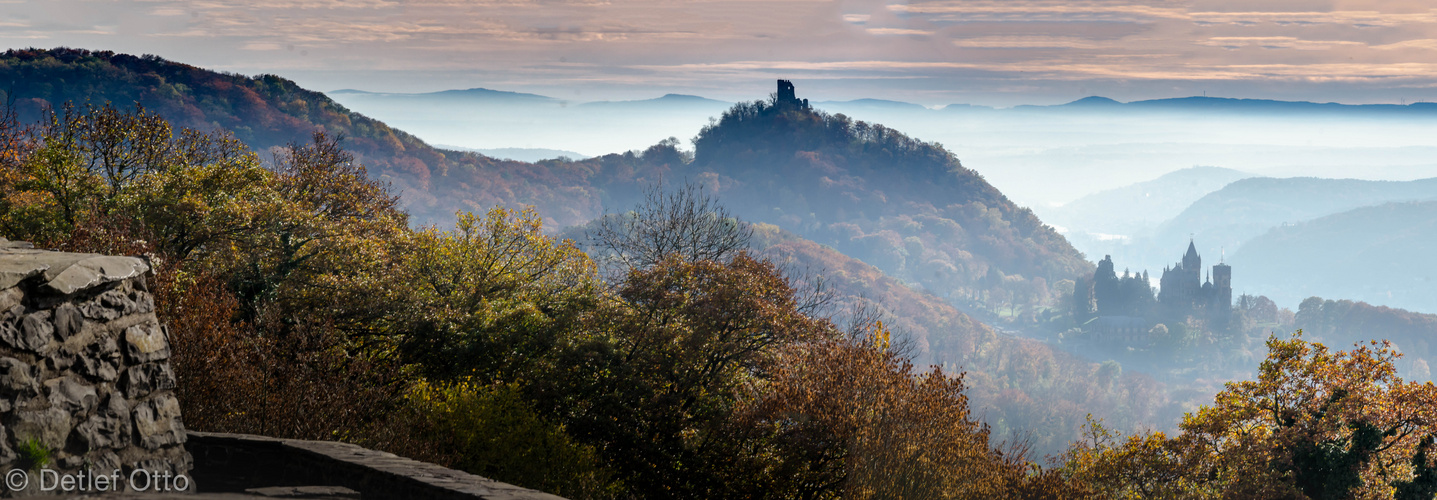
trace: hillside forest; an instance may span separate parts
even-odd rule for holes
[[[15,97],[0,125],[0,232],[46,249],[146,256],[155,270],[149,284],[172,338],[185,422],[192,429],[348,441],[575,498],[1432,498],[1437,491],[1432,452],[1437,387],[1400,378],[1393,345],[1378,341],[1335,351],[1299,333],[1269,334],[1251,380],[1229,383],[1191,407],[1152,378],[1125,372],[1117,362],[1093,364],[1045,344],[996,332],[955,307],[1031,323],[1062,324],[1063,285],[1093,270],[1064,240],[938,147],[878,126],[773,101],[740,104],[701,132],[691,157],[670,141],[645,150],[580,162],[525,164],[460,154],[418,204],[392,161],[368,170],[374,145],[328,128],[268,146],[230,124],[190,127],[147,104],[158,84],[112,63],[151,65],[161,72],[188,68],[154,58],[61,51],[7,55],[7,69],[77,71],[77,82],[100,72],[142,83],[138,99],[49,106]],[[584,181],[601,174],[620,180],[552,198],[593,203],[573,212],[488,207],[471,211],[447,195],[461,180],[501,182],[526,193],[563,188],[504,173],[562,172]],[[1339,325],[1356,304],[1321,302],[1303,310],[1333,312],[1312,324]],[[205,116],[221,102],[166,82]],[[875,201],[857,215],[826,204],[836,195]],[[754,214],[754,201],[769,195],[785,200],[773,214]],[[193,69],[200,80],[263,82]],[[462,207],[452,216],[427,220],[425,207]],[[516,195],[467,185],[471,197]],[[1166,432],[1148,430],[1184,412],[1178,427]],[[1012,297],[1025,286],[1034,298],[1020,305]],[[277,109],[261,98],[249,110]]]

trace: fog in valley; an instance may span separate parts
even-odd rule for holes
[[[1296,191],[1277,183],[1263,188],[1217,193],[1234,180],[1256,177],[1409,181],[1437,176],[1437,148],[1429,139],[1437,135],[1437,109],[1427,104],[1361,106],[1197,97],[1127,103],[1092,97],[1064,105],[996,108],[958,104],[939,107],[870,99],[813,102],[813,108],[883,125],[923,140],[938,142],[1018,204],[1029,207],[1094,262],[1111,254],[1120,269],[1157,274],[1175,262],[1191,238],[1205,259],[1234,263],[1237,292],[1268,296],[1292,310],[1307,296],[1339,297],[1425,312],[1437,312],[1437,296],[1426,283],[1437,277],[1437,266],[1425,259],[1386,255],[1391,271],[1355,269],[1343,277],[1308,283],[1309,273],[1254,272],[1275,262],[1297,269],[1330,268],[1345,258],[1317,248],[1283,248],[1270,243],[1248,250],[1245,244],[1275,230],[1366,206],[1437,198],[1437,190],[1428,185],[1362,184],[1365,195],[1353,197],[1352,185],[1334,184]],[[475,89],[418,94],[373,93],[353,90],[331,91],[330,96],[351,109],[383,120],[440,147],[475,151],[495,157],[526,161],[563,156],[575,159],[646,148],[671,136],[692,148],[688,140],[733,103],[694,96],[671,94],[649,100],[581,102],[523,93]],[[1344,237],[1340,229],[1314,229],[1317,240]],[[1400,237],[1383,248],[1412,243]],[[1295,193],[1291,200],[1278,200],[1275,193]],[[1401,283],[1387,282],[1388,274],[1404,277]],[[1405,248],[1402,255],[1422,254]]]

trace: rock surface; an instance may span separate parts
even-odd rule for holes
[[[175,391],[176,378],[168,363],[170,355],[168,332],[156,319],[154,301],[145,284],[148,262],[139,258],[56,252],[34,249],[28,244],[0,239],[0,470],[11,470],[26,455],[47,454],[46,468],[67,475],[83,470],[104,471],[122,470],[125,477],[138,468],[152,473],[183,474],[190,470],[193,461],[183,446],[186,436]]]

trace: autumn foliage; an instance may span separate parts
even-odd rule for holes
[[[357,442],[574,497],[876,497],[924,495],[975,498],[1036,485],[1022,460],[993,450],[986,429],[970,417],[959,379],[938,371],[920,375],[889,348],[886,329],[884,342],[857,341],[814,311],[818,295],[805,292],[775,264],[728,243],[653,248],[711,248],[706,254],[661,250],[606,282],[576,244],[545,235],[536,213],[495,209],[482,216],[461,212],[453,229],[411,228],[392,194],[324,133],[278,151],[268,163],[229,136],[174,129],[147,110],[84,106],[62,109],[34,127],[7,120],[0,221],[5,236],[69,250],[143,255],[150,260],[161,319],[170,325],[187,424],[195,429]],[[747,227],[721,216],[699,233],[657,231],[653,238],[708,238],[732,242]],[[842,381],[819,393],[820,404],[795,399],[813,379]],[[714,218],[706,203],[688,205],[696,222]],[[674,211],[656,210],[640,217],[669,217]]]
[[[1093,485],[1115,498],[1362,498],[1431,499],[1437,492],[1437,470],[1429,455],[1437,420],[1437,385],[1405,381],[1396,375],[1393,361],[1398,355],[1385,343],[1372,342],[1344,352],[1331,352],[1323,344],[1304,341],[1299,333],[1290,338],[1272,338],[1268,343],[1270,353],[1255,381],[1230,382],[1212,404],[1186,416],[1176,437],[1155,433],[1120,438],[1094,423],[1090,440],[1070,451],[1067,467],[1074,480]]]
[[[1300,338],[1272,339],[1257,381],[1231,382],[1212,404],[1185,416],[1179,433],[1120,436],[1090,421],[1089,439],[1043,467],[1026,439],[980,422],[971,395],[1029,401],[994,419],[1005,426],[1034,421],[1068,427],[1073,408],[1043,409],[1046,400],[1118,405],[1124,395],[1143,400],[1151,387],[1107,365],[1088,366],[1031,343],[1001,340],[963,316],[934,312],[948,306],[900,285],[877,287],[895,299],[884,321],[862,314],[845,326],[822,314],[826,290],[889,281],[870,266],[839,268],[828,285],[784,271],[793,260],[823,254],[810,243],[783,241],[772,226],[747,226],[684,190],[609,226],[614,245],[643,253],[609,276],[575,242],[546,235],[536,211],[460,212],[453,228],[413,227],[390,190],[326,133],[280,149],[268,162],[229,135],[174,129],[144,108],[66,107],[35,126],[23,126],[11,115],[0,123],[0,233],[51,248],[145,256],[155,271],[149,283],[173,335],[174,361],[186,424],[194,429],[355,442],[576,498],[1433,498],[1437,480],[1432,454],[1437,389],[1398,378],[1390,345],[1378,342],[1338,353]],[[915,345],[893,334],[893,325],[933,332],[976,331],[980,336],[923,335],[923,342],[949,344],[974,373],[916,367],[908,356]],[[881,131],[868,131],[868,140],[925,150]],[[769,254],[752,253],[742,245],[753,235],[767,239]],[[1065,381],[1054,375],[1092,370],[1094,384]]]

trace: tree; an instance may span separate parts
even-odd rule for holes
[[[602,250],[627,268],[649,268],[674,255],[685,262],[724,261],[749,246],[753,231],[695,185],[686,184],[665,195],[662,184],[655,184],[648,189],[643,202],[627,213],[605,216],[589,237]]]
[[[263,167],[254,153],[224,133],[175,132],[168,124],[139,106],[128,112],[107,106],[66,107],[40,124],[17,133],[13,120],[0,121],[0,190],[0,228],[6,236],[61,250],[147,256],[156,275],[148,280],[160,320],[171,326],[175,369],[187,425],[200,429],[308,439],[345,439],[430,459],[425,447],[413,445],[411,429],[424,426],[400,413],[409,380],[377,349],[361,349],[353,332],[384,326],[374,317],[386,317],[388,285],[395,282],[392,245],[403,240],[404,218],[383,186],[373,182],[331,141],[321,135],[314,146],[296,146],[274,172]]]
[[[1057,479],[1051,472],[1029,470],[1021,445],[1006,454],[989,446],[989,428],[972,419],[962,375],[954,376],[938,368],[917,374],[912,364],[888,348],[888,333],[880,321],[859,335],[794,344],[782,349],[771,379],[753,386],[754,395],[741,412],[754,428],[774,433],[770,453],[779,458],[767,495],[785,498],[1082,498],[1082,491]]]
[[[1324,345],[1303,340],[1300,331],[1289,339],[1269,338],[1269,357],[1261,366],[1257,380],[1230,382],[1212,404],[1184,417],[1179,435],[1171,438],[1159,433],[1130,437],[1126,441],[1086,444],[1069,456],[1067,471],[1076,479],[1088,481],[1111,496],[1141,498],[1400,498],[1430,498],[1434,482],[1428,450],[1437,420],[1437,388],[1429,383],[1404,382],[1396,373],[1393,362],[1399,355],[1385,342],[1369,342],[1350,351],[1331,353]]]
[[[765,378],[774,370],[775,352],[783,347],[836,334],[830,322],[803,314],[792,284],[772,264],[740,252],[726,262],[707,260],[689,263],[673,255],[648,269],[631,269],[617,289],[617,297],[589,317],[586,335],[565,347],[544,378],[528,380],[540,413],[559,417],[576,438],[597,446],[625,484],[649,497],[711,498],[753,495],[767,475],[757,439],[732,422],[733,411],[745,396],[745,385]]]
[[[472,213],[461,213],[452,232],[429,228],[414,232],[405,268],[410,287],[409,323],[398,343],[407,361],[418,364],[428,376],[448,380],[475,375],[484,381],[543,376],[532,371],[570,336],[576,335],[579,321],[599,301],[597,279],[592,261],[569,241],[561,241],[543,234],[541,220],[532,209],[521,212],[495,208],[482,218]]]

